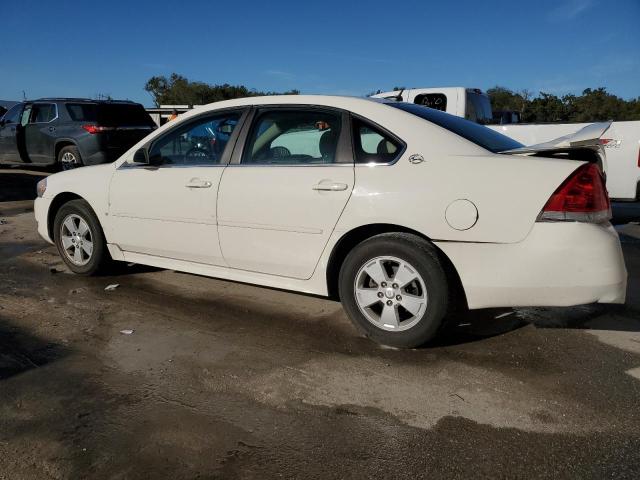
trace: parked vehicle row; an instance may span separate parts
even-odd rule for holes
[[[497,118],[492,111],[489,97],[479,89],[455,87],[443,88],[418,88],[380,93],[372,97],[383,98],[420,104],[433,108],[483,124],[526,145],[533,146],[547,143],[564,136],[573,134],[590,124],[587,123],[519,124],[515,125],[511,123],[519,120],[519,116],[512,112],[500,112],[498,125],[489,125]],[[606,176],[608,192],[612,199],[620,201],[640,201],[640,121],[613,122],[608,130],[600,138],[607,159],[602,162]]]
[[[142,105],[127,101],[102,101],[66,98],[46,98],[33,101],[19,103],[8,110],[0,120],[0,164],[25,164],[41,166],[57,166],[63,170],[85,165],[94,165],[113,161],[155,128],[154,123]]]
[[[623,303],[626,290],[626,272],[617,232],[609,225],[610,205],[599,168],[581,160],[583,151],[551,146],[531,157],[521,143],[476,123],[424,106],[404,102],[323,96],[271,96],[224,101],[193,110],[142,139],[114,163],[59,173],[40,181],[34,209],[40,235],[56,245],[63,260],[74,273],[94,275],[113,261],[131,262],[272,287],[339,298],[358,329],[382,344],[410,348],[435,338],[453,309],[517,306],[559,306],[589,303]],[[599,138],[583,131],[579,143],[586,149],[599,149]]]

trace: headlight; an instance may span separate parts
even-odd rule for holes
[[[43,197],[47,187],[47,178],[44,178],[38,182],[37,185],[37,196],[39,197]]]

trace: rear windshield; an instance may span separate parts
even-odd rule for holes
[[[450,131],[494,153],[522,147],[522,144],[489,128],[453,115],[430,108],[414,104],[399,102],[390,102],[385,104],[391,107],[400,109],[424,119]]]
[[[77,121],[95,122],[102,126],[113,127],[131,127],[138,126],[151,127],[155,125],[143,106],[138,104],[115,104],[103,103],[99,104],[89,103],[71,103],[66,105],[67,109],[72,120]]]

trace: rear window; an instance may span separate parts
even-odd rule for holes
[[[447,98],[445,94],[439,93],[430,93],[426,94],[417,95],[414,100],[414,103],[442,111],[446,111],[447,105]]]
[[[503,151],[522,147],[522,144],[491,129],[468,120],[433,109],[414,104],[399,102],[394,102],[385,104],[391,107],[400,109],[417,116],[448,130],[492,152],[497,153]]]
[[[53,120],[56,116],[56,108],[54,104],[34,104],[32,108],[32,123],[47,123]]]
[[[66,104],[67,112],[68,110],[69,115],[73,121],[79,121],[96,122],[96,115],[97,104]]]
[[[85,103],[81,104],[67,104],[67,109],[72,120],[79,121],[95,122],[102,126],[113,127],[133,127],[137,126],[152,127],[155,125],[143,106],[138,104],[125,104],[111,103],[97,104]]]

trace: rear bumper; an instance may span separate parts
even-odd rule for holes
[[[488,244],[453,242],[436,242],[437,246],[446,254],[458,271],[471,309],[494,307],[539,306],[566,306],[593,303],[625,303],[627,274],[617,231],[610,225],[597,225],[581,223],[558,222],[554,223],[536,223],[527,238],[521,242],[513,244]]]
[[[37,228],[38,232],[42,238],[48,242],[53,244],[53,241],[50,237],[48,229],[48,213],[49,209],[52,199],[44,198],[36,198],[34,205],[34,213],[37,224]]]

